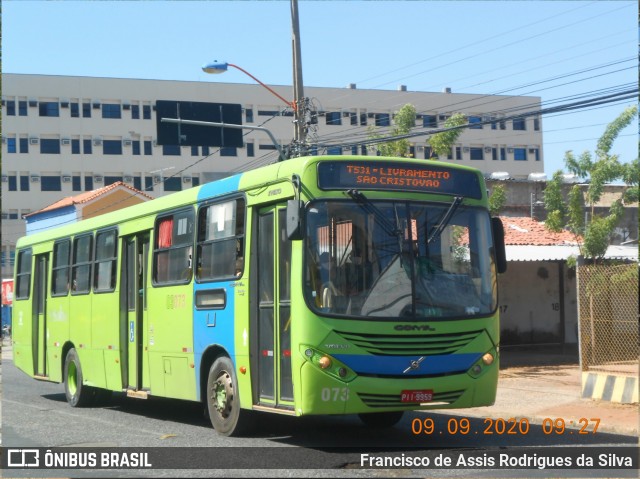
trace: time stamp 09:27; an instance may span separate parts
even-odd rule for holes
[[[414,435],[498,435],[527,435],[533,432],[530,422],[527,418],[484,418],[481,425],[476,418],[473,422],[468,418],[462,417],[451,417],[442,427],[438,427],[432,418],[414,418],[411,423],[411,430]],[[580,418],[576,420],[569,420],[562,418],[544,418],[539,426],[544,435],[581,435],[596,434],[600,423],[600,418]]]

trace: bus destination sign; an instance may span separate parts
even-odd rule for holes
[[[389,190],[446,194],[481,199],[482,195],[478,175],[472,171],[455,169],[432,164],[418,165],[406,163],[373,160],[353,162],[345,161],[327,161],[318,163],[318,188],[326,190],[344,189]]]

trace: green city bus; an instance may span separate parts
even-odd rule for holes
[[[13,315],[13,349],[15,366],[37,380],[64,383],[67,400],[72,407],[86,406],[115,390],[140,400],[153,396],[203,402],[218,434],[239,435],[251,428],[253,410],[294,416],[356,414],[368,425],[391,426],[407,411],[491,405],[495,400],[499,363],[499,328],[496,275],[505,270],[504,233],[499,219],[490,217],[484,178],[477,169],[431,161],[381,157],[317,156],[287,160],[96,217],[29,235],[18,240]]]

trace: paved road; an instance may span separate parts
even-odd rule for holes
[[[439,447],[451,451],[472,447],[480,451],[504,446],[578,446],[637,445],[637,408],[614,406],[579,399],[579,373],[576,366],[510,368],[503,371],[496,406],[442,413],[410,413],[393,429],[381,431],[366,429],[356,417],[295,418],[258,415],[259,432],[248,438],[226,438],[218,436],[211,428],[199,405],[187,402],[162,399],[136,400],[115,393],[110,403],[98,408],[74,409],[67,406],[62,385],[34,381],[16,369],[11,361],[5,358],[2,365],[3,392],[2,411],[2,446],[43,447],[70,446],[95,447],[216,447],[211,451],[221,451],[223,447],[241,448],[243,454],[257,454],[261,447],[276,448],[265,458],[275,466],[287,451],[305,451],[302,465],[322,471],[321,475],[334,477],[384,475],[378,471],[362,471],[358,466],[360,452],[386,450],[412,451],[415,447],[433,454]],[[155,470],[150,476],[162,475],[192,477],[212,475],[211,470]],[[530,428],[511,434],[498,428],[503,418],[508,426],[510,417],[518,427],[526,423]],[[433,476],[468,477],[468,471],[460,470],[428,471]],[[590,421],[584,435],[568,423],[583,416]],[[288,469],[265,472],[276,477],[298,477],[301,470]],[[634,416],[634,427],[618,428],[610,418],[630,417]],[[225,469],[217,475],[254,476],[256,471],[232,471]],[[424,477],[424,471],[405,469],[393,472],[397,475]],[[549,429],[553,425],[544,418],[565,420],[567,429]],[[129,477],[132,473],[109,472],[109,476]],[[326,453],[318,448],[335,447],[338,452]],[[36,477],[40,471],[30,471],[22,477]],[[594,419],[599,419],[599,430],[593,434]],[[506,471],[494,471],[485,475],[495,477]],[[428,434],[426,427],[432,425],[434,430]],[[74,470],[73,476],[83,475]],[[623,472],[616,477],[628,476]],[[637,477],[637,472],[627,477]],[[507,476],[515,476],[512,470]]]

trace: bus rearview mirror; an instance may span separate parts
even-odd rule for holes
[[[286,232],[289,240],[299,240],[303,239],[303,233],[302,220],[304,208],[304,202],[301,200],[292,199],[287,201],[286,216]]]

